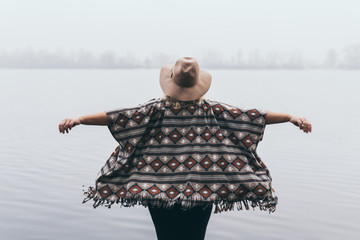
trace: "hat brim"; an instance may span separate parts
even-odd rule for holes
[[[209,90],[211,83],[212,79],[211,74],[204,70],[200,69],[199,73],[199,77],[197,82],[194,86],[190,87],[181,87],[175,83],[171,77],[171,72],[174,65],[166,65],[161,68],[160,75],[160,85],[165,95],[169,96],[175,99],[182,101],[189,101],[196,100],[200,98],[205,95],[205,93]]]

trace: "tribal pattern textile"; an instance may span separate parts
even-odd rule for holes
[[[205,100],[175,103],[167,102],[163,99],[154,99],[136,108],[121,109],[105,113],[109,121],[109,130],[119,144],[98,174],[95,187],[90,187],[83,202],[94,199],[94,207],[104,204],[109,207],[114,203],[118,203],[124,206],[145,205],[169,207],[180,202],[184,210],[198,205],[211,204],[216,204],[215,213],[236,208],[240,209],[258,206],[261,210],[276,211],[277,198],[272,187],[272,179],[268,170],[256,152],[256,148],[264,133],[266,112],[258,109],[244,109],[213,101]]]

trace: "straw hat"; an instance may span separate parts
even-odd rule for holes
[[[208,90],[211,84],[211,75],[207,72],[199,68],[198,61],[194,58],[188,57],[184,57],[177,60],[175,64],[164,66],[161,68],[160,77],[160,85],[165,95],[167,95],[175,99],[182,101],[189,101],[196,100],[203,96]]]

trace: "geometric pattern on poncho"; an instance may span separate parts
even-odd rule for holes
[[[264,133],[266,112],[258,109],[244,109],[209,100],[203,100],[196,102],[182,102],[181,105],[166,102],[162,99],[155,99],[139,107],[114,110],[106,113],[109,121],[109,130],[119,144],[101,169],[97,177],[95,188],[90,187],[85,200],[94,199],[94,207],[104,204],[109,207],[116,202],[124,206],[132,206],[136,204],[170,207],[179,202],[185,210],[201,204],[216,204],[216,212],[226,211],[235,207],[239,209],[259,206],[260,210],[276,211],[277,198],[272,187],[272,181],[269,171],[256,152],[256,148]]]

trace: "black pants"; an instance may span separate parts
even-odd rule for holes
[[[181,209],[180,205],[176,205],[173,209],[168,209],[153,207],[149,206],[149,210],[155,227],[158,240],[203,240],[205,236],[206,230],[211,213],[212,209],[212,205],[206,207],[202,206],[195,207],[185,211]]]

